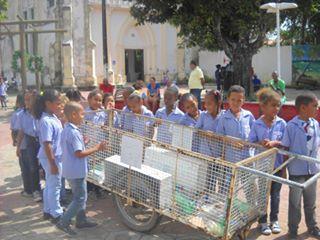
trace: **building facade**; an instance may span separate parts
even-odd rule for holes
[[[46,85],[60,85],[64,87],[79,86],[96,86],[106,75],[103,59],[102,12],[101,0],[9,0],[8,21],[17,20],[17,13],[25,19],[58,19],[56,23],[35,26],[36,29],[66,29],[65,33],[42,33],[38,35],[38,55],[43,57],[45,69],[41,75],[42,82]],[[119,84],[127,81],[132,82],[140,78],[147,80],[150,76],[154,76],[160,81],[166,72],[169,77],[176,80],[185,76],[186,64],[189,60],[188,53],[193,51],[178,48],[177,29],[167,24],[148,24],[137,27],[136,22],[130,14],[131,0],[106,0],[107,5],[106,10],[107,43],[108,49],[109,75],[114,83]],[[19,34],[3,38],[0,42],[2,70],[7,79],[15,75],[18,79],[20,75],[12,72],[11,65],[12,56],[15,50],[19,50]],[[26,49],[31,54],[35,51],[34,36],[29,33],[26,39]],[[27,71],[27,85],[35,85],[35,75]],[[5,30],[3,27],[0,31],[18,31],[17,26],[9,26]]]

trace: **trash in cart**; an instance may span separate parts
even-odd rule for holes
[[[200,229],[212,236],[221,239],[230,239],[235,236],[245,239],[248,230],[252,224],[267,212],[271,181],[278,181],[293,187],[304,188],[317,179],[317,175],[304,184],[300,184],[274,176],[274,162],[277,154],[287,154],[289,159],[276,170],[283,168],[292,161],[300,160],[319,163],[318,160],[299,156],[275,149],[266,149],[259,145],[250,143],[237,139],[182,126],[169,122],[108,109],[107,113],[109,120],[103,126],[85,122],[82,127],[85,137],[89,139],[88,144],[92,145],[103,140],[108,140],[110,148],[104,152],[97,152],[89,158],[89,171],[88,180],[114,193],[115,204],[124,223],[133,230],[144,232],[152,230],[158,223],[161,215],[166,216],[195,228]],[[113,122],[115,114],[120,119],[118,124],[114,127]]]

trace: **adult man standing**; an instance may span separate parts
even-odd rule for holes
[[[221,76],[222,74],[221,65],[219,64],[216,65],[215,77],[217,86],[217,90],[219,90],[220,92],[221,88]]]
[[[191,71],[189,79],[188,84],[190,91],[190,93],[194,95],[198,100],[198,108],[201,109],[201,93],[204,88],[204,82],[205,84],[204,77],[202,70],[197,66],[196,62],[192,60],[190,63],[190,67]]]
[[[286,99],[285,93],[285,89],[286,85],[285,86],[285,81],[279,78],[278,75],[277,71],[274,71],[272,74],[272,79],[268,81],[268,86],[278,93],[281,97],[281,102],[284,103],[285,103]]]

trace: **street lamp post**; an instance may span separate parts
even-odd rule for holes
[[[281,63],[280,44],[280,11],[283,10],[296,8],[299,6],[298,5],[294,3],[281,2],[270,2],[272,3],[267,3],[260,6],[260,10],[261,9],[267,10],[267,13],[274,13],[276,14],[276,18],[277,38],[277,71],[280,78],[281,76]]]

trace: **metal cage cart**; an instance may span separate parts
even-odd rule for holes
[[[115,204],[124,223],[130,228],[137,231],[146,232],[151,230],[156,226],[163,215],[205,232],[212,237],[219,239],[231,239],[235,237],[245,239],[252,223],[256,222],[267,210],[272,179],[301,189],[317,179],[318,175],[304,184],[300,184],[274,176],[274,163],[276,155],[281,153],[276,149],[266,149],[258,145],[232,138],[226,137],[161,120],[112,110],[104,111],[108,119],[104,125],[99,125],[86,122],[81,127],[84,135],[88,142],[89,147],[104,140],[108,141],[108,149],[103,152],[98,152],[89,158],[89,168],[88,181],[112,192]],[[304,158],[291,154],[286,162],[275,171],[283,168],[292,161],[302,160],[312,162],[318,162],[314,159]]]

